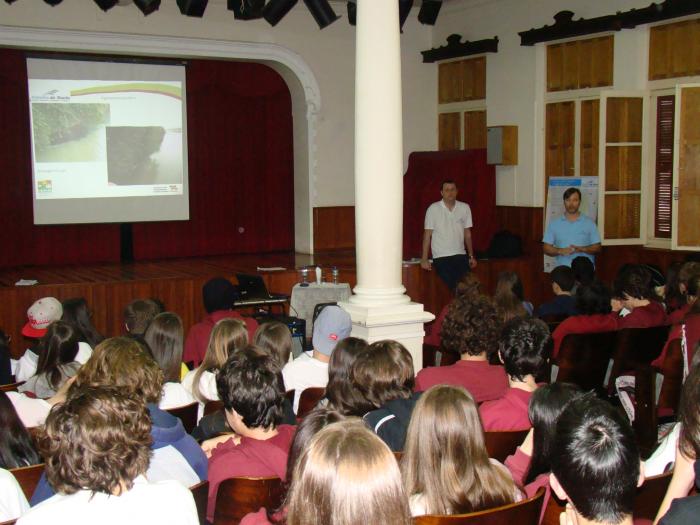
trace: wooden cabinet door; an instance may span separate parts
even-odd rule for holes
[[[700,230],[698,223],[700,216],[700,125],[700,85],[677,85],[676,92],[676,104],[674,150],[673,188],[672,211],[672,248],[686,250],[700,250]]]
[[[648,94],[644,92],[607,91],[601,93],[599,132],[600,141],[599,154],[599,203],[598,222],[603,244],[644,244],[646,237],[646,226],[647,192],[645,192],[648,168],[644,165],[647,128],[646,117],[648,113]]]

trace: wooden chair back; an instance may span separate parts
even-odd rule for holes
[[[683,358],[680,339],[673,339],[669,343],[664,360],[661,367],[660,372],[663,376],[663,380],[657,407],[659,411],[664,410],[676,413],[679,405],[683,383]]]
[[[0,391],[7,392],[17,391],[19,386],[20,386],[25,383],[22,380],[21,382],[17,382],[0,385]]]
[[[560,367],[555,381],[573,383],[578,385],[584,390],[592,390],[601,391],[602,389],[609,362],[614,352],[617,334],[616,330],[607,332],[578,334],[570,334],[564,337],[555,363]]]
[[[203,415],[206,416],[212,414],[221,410],[223,410],[224,406],[223,402],[219,400],[212,400],[205,403],[204,408]]]
[[[44,471],[45,463],[25,467],[21,467],[9,470],[15,477],[27,499],[30,500],[35,490]]]
[[[529,430],[520,430],[518,431],[490,431],[485,432],[485,444],[490,457],[503,463],[508,456],[515,453],[516,449],[524,440]]]
[[[199,404],[197,401],[184,406],[167,409],[167,412],[174,416],[179,418],[182,422],[186,432],[189,434],[196,427]]]
[[[659,326],[644,328],[627,328],[618,331],[613,358],[613,363],[608,384],[608,392],[613,393],[615,389],[615,379],[629,371],[634,371],[640,365],[648,365],[660,355],[667,339],[669,330],[669,326]]]
[[[190,487],[191,492],[196,506],[200,524],[207,524],[206,514],[208,499],[209,481],[205,480]]]
[[[432,515],[418,516],[413,519],[414,525],[500,525],[510,523],[516,523],[520,525],[538,525],[545,492],[541,487],[533,497],[522,501],[488,510],[458,515]]]
[[[401,451],[393,451],[393,454],[397,461],[398,462],[400,462],[403,456],[403,452]]]
[[[636,493],[633,511],[633,516],[635,520],[642,519],[647,519],[653,521],[660,506],[672,477],[673,472],[671,471],[660,475],[647,478],[642,485],[638,488]],[[559,516],[565,509],[565,502],[562,502],[552,493],[545,509],[544,515],[541,525],[560,525]]]
[[[279,478],[250,478],[239,477],[224,480],[219,486],[217,491],[214,520],[213,525],[237,525],[246,514],[257,511],[262,507],[269,509],[276,509],[281,505],[283,497],[283,484]]]
[[[297,412],[297,419],[301,419],[317,406],[318,402],[322,399],[325,394],[325,388],[321,387],[313,387],[311,388],[307,388],[302,391],[300,397]]]
[[[633,423],[633,427],[641,456],[646,459],[656,447],[657,443],[657,424],[656,389],[656,373],[650,365],[640,364],[636,366],[635,375],[635,386],[634,405],[635,415]]]

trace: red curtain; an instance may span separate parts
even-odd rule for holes
[[[472,235],[474,249],[478,252],[487,250],[491,238],[496,231],[495,200],[495,168],[486,164],[486,149],[475,149],[474,150],[441,152],[415,152],[410,155],[408,168],[404,178],[404,200],[403,245],[404,258],[420,257],[425,211],[430,204],[441,199],[440,188],[442,180],[454,180],[458,188],[458,200],[468,203],[471,209],[473,222]]]
[[[292,109],[289,91],[284,81],[274,70],[261,64],[199,60],[193,60],[187,65],[187,99],[190,221],[133,224],[134,258],[143,259],[291,250],[294,246]],[[24,51],[0,49],[0,98],[2,105],[0,124],[0,205],[6,223],[0,230],[0,267],[114,261],[120,260],[119,224],[34,226],[32,211],[31,155],[26,65]]]
[[[27,75],[24,51],[0,48],[0,170],[0,208],[5,221],[0,230],[0,267],[27,265],[44,265],[62,263],[113,261],[120,259],[119,225],[79,225],[37,226],[33,225],[31,151]]]

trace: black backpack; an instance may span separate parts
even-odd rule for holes
[[[522,244],[521,237],[506,230],[501,230],[494,234],[490,243],[488,251],[488,258],[512,258],[522,256]]]

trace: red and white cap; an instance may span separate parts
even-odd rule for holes
[[[21,331],[24,336],[31,338],[41,338],[46,332],[49,325],[53,322],[61,319],[63,311],[61,303],[55,297],[44,297],[33,303],[27,312],[28,321],[24,326]]]

